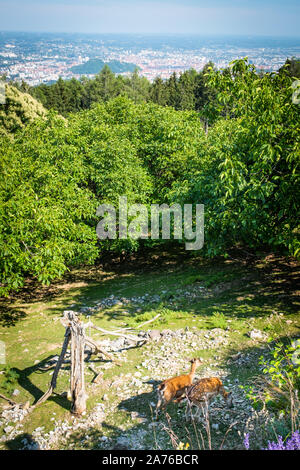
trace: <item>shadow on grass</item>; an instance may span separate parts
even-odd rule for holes
[[[50,383],[51,378],[49,378],[49,385],[48,383],[44,392],[31,381],[30,376],[34,373],[45,373],[48,371],[42,371],[38,369],[44,365],[55,356],[50,356],[43,360],[37,364],[23,369],[19,369],[15,367],[11,369],[16,372],[19,376],[18,380],[18,384],[25,390],[30,393],[34,400],[30,405],[34,405],[44,394],[47,390]],[[55,390],[52,395],[47,400],[54,401],[63,408],[67,410],[71,410],[71,403],[65,398],[55,393]],[[67,370],[69,368],[66,366],[61,368]]]
[[[39,444],[33,439],[32,435],[31,435],[27,433],[22,433],[17,436],[13,439],[5,442],[5,446],[7,450],[18,450],[23,449],[25,445],[30,445],[30,449],[33,450],[39,450]]]
[[[50,369],[46,368],[47,364],[53,362],[54,358],[58,356],[55,355],[51,355],[34,365],[23,369],[20,369],[16,367],[10,369],[18,374],[18,384],[25,390],[30,393],[34,400],[30,405],[34,405],[44,394],[48,389],[49,385],[50,387],[51,376],[49,377],[49,381],[46,385],[45,390],[42,390],[34,384],[30,378],[31,374],[44,374],[50,371],[48,370],[54,371],[54,367]],[[48,401],[53,401],[66,410],[70,411],[71,407],[71,402],[65,397],[59,394],[54,390],[52,394],[48,399]],[[60,369],[58,377],[59,382],[60,373],[63,371],[70,371],[70,360],[66,359]],[[93,364],[110,362],[110,361],[98,357],[93,359]],[[88,356],[85,361],[86,363],[86,368],[88,368]]]
[[[101,260],[101,265],[89,267],[66,274],[63,281],[53,283],[49,288],[29,284],[24,290],[10,299],[20,299],[31,304],[37,302],[52,300],[63,295],[63,304],[56,306],[47,305],[47,312],[54,315],[60,315],[72,303],[72,309],[77,311],[84,306],[95,306],[96,302],[111,295],[122,297],[142,296],[146,293],[155,294],[164,290],[168,291],[161,300],[167,307],[172,308],[172,297],[178,288],[198,287],[194,280],[200,277],[199,286],[207,284],[209,293],[206,298],[202,296],[182,298],[178,306],[191,313],[205,315],[209,314],[223,305],[225,315],[236,315],[244,317],[256,315],[255,309],[261,317],[269,315],[271,308],[288,314],[295,312],[299,309],[298,287],[299,283],[299,267],[294,260],[272,255],[253,256],[249,257],[241,256],[227,259],[217,258],[211,261],[184,251],[179,245],[171,247],[165,246],[146,248],[139,253],[132,255],[123,263],[117,258],[106,257]],[[124,320],[140,313],[141,315],[152,308],[146,301],[137,313],[137,305],[130,303],[112,311],[101,309],[99,315],[109,321],[115,319]],[[26,315],[22,310],[10,308],[7,302],[3,302],[0,312],[0,324],[14,325]],[[153,305],[153,310],[158,306]]]
[[[18,384],[32,396],[34,401],[30,405],[34,405],[44,394],[47,390],[49,385],[50,385],[51,377],[49,377],[49,383],[47,383],[46,387],[43,391],[33,383],[30,377],[33,374],[46,374],[49,370],[43,370],[49,362],[53,361],[55,355],[51,355],[34,365],[23,369],[20,369],[16,367],[10,369],[18,374]],[[67,410],[71,410],[71,403],[64,397],[57,394],[54,390],[52,395],[47,399],[55,402],[59,405]],[[61,368],[61,371],[66,370],[71,370],[67,360]],[[54,368],[50,370],[52,370],[53,372]]]
[[[18,308],[11,307],[2,305],[0,305],[0,326],[3,327],[8,327],[15,326],[20,320],[24,319],[27,315],[24,311]]]

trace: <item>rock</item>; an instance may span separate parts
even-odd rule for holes
[[[63,392],[60,394],[60,396],[68,399],[69,400],[73,399],[72,398],[70,390]]]
[[[40,450],[40,447],[38,443],[37,442],[34,442],[30,443],[27,447],[28,450]]]
[[[150,330],[149,333],[149,338],[152,340],[158,341],[160,339],[161,335],[160,331],[158,330]]]
[[[231,356],[231,357],[232,360],[236,360],[240,358],[242,355],[242,354],[243,353],[239,352],[236,354]]]
[[[154,428],[154,427],[158,426],[159,423],[155,422],[150,422],[152,423],[149,423],[148,427],[150,428]]]
[[[4,428],[4,432],[7,434],[8,434],[14,429],[13,426],[7,426]]]
[[[261,331],[257,329],[252,329],[248,334],[249,337],[254,340],[259,339],[266,339],[267,335]]]
[[[162,329],[161,335],[162,337],[167,336],[173,336],[174,334],[174,332],[172,330],[168,329],[164,329],[163,331]]]

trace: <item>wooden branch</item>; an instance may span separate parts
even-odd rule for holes
[[[109,354],[104,350],[92,339],[86,336],[85,337],[85,341],[88,345],[89,344],[94,347],[97,353],[99,352],[100,353],[107,357],[113,362],[115,362],[119,367],[122,364],[117,361]]]
[[[141,328],[141,327],[154,321],[159,317],[160,317],[161,314],[157,314],[156,316],[149,320],[137,326],[136,328]]]
[[[84,326],[87,327],[89,326],[94,329],[101,332],[102,334],[115,336],[124,337],[130,341],[134,343],[139,342],[140,340],[137,336],[129,335],[127,335],[123,333],[119,333],[115,331],[109,331],[102,328],[96,326],[91,322],[88,323]]]
[[[118,328],[113,331],[116,332],[116,333],[130,330],[135,331],[135,328],[133,327],[125,327],[121,328]]]
[[[99,384],[103,379],[103,372],[99,372],[90,364],[89,363],[89,368],[95,375],[93,379],[92,378],[92,383]]]
[[[136,326],[135,328],[131,327],[126,327],[114,330],[115,333],[121,332],[127,330],[131,330],[135,331],[136,329],[140,328],[145,325],[155,321],[155,320],[161,316],[161,314],[157,314],[156,316],[151,319]]]
[[[31,407],[32,409],[39,405],[48,399],[48,398],[56,387],[57,377],[62,364],[70,339],[70,329],[68,326],[65,333],[65,337],[61,352],[58,360],[56,364],[55,369],[53,373],[49,388],[45,394]]]
[[[7,397],[0,393],[0,398],[1,398],[9,402],[11,406],[20,405],[16,402],[15,402],[9,398],[7,398]]]

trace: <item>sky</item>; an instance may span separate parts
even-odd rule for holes
[[[300,36],[300,0],[123,0],[0,0],[0,30],[9,31],[103,33],[139,33],[196,34],[207,35],[226,34],[230,35]]]

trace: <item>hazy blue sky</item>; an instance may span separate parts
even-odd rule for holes
[[[0,0],[0,30],[26,31],[112,33],[181,33],[269,35],[300,36],[299,28],[300,20],[300,0],[169,0],[27,0]]]

